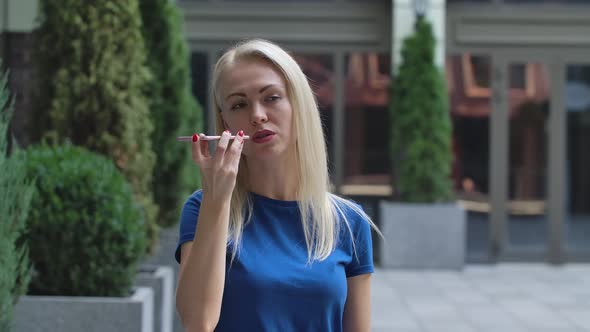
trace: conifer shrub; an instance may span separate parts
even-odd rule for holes
[[[134,201],[132,188],[110,159],[98,154],[67,143],[59,146],[42,145],[28,148],[26,168],[29,178],[35,179],[36,192],[33,197],[27,224],[27,234],[34,271],[30,287],[30,294],[41,295],[85,296],[127,296],[135,276],[138,263],[144,251],[147,240],[145,232],[145,217],[140,206]]]
[[[186,145],[175,142],[175,136],[188,135],[202,131],[202,109],[192,93],[191,85],[189,53],[185,38],[182,14],[172,0],[141,0],[140,9],[144,23],[142,29],[147,51],[147,63],[154,76],[149,85],[150,111],[154,128],[152,142],[156,157],[153,187],[155,201],[159,207],[158,223],[163,226],[170,226],[177,223],[180,210],[186,197],[200,186],[200,176],[191,158],[191,149]]]
[[[451,178],[451,165],[452,161],[451,138],[452,131],[449,113],[448,97],[443,74],[434,62],[435,40],[431,24],[422,17],[418,17],[413,34],[404,40],[401,53],[402,61],[394,81],[390,110],[392,125],[392,133],[390,145],[393,169],[393,177],[394,199],[405,202],[424,203],[446,202],[453,199],[453,190]]]
[[[28,257],[28,248],[23,236],[34,188],[25,171],[23,155],[19,149],[13,143],[9,153],[9,141],[12,136],[9,130],[9,126],[13,115],[13,105],[7,87],[7,77],[5,73],[0,79],[0,226],[0,331],[10,331],[12,322],[14,306],[20,296],[26,292],[30,278],[31,266]]]
[[[151,249],[155,245],[157,238],[157,206],[154,202],[152,190],[152,179],[155,160],[151,139],[153,127],[149,110],[149,99],[147,87],[152,76],[146,64],[145,46],[141,32],[141,17],[137,0],[115,0],[93,1],[65,0],[39,0],[38,26],[34,32],[35,46],[34,58],[36,86],[36,96],[28,133],[35,142],[45,141],[54,144],[61,144],[67,141],[104,155],[113,161],[131,185],[132,189],[146,216],[146,231],[149,235]]]

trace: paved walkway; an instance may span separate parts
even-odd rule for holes
[[[506,264],[493,265],[469,265],[462,272],[436,271],[377,270],[373,277],[372,301],[373,323],[373,331],[384,332],[475,332],[583,332],[590,331],[590,264],[571,264],[560,267],[540,264]]]

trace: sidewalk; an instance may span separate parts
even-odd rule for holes
[[[378,269],[373,276],[372,293],[372,324],[374,332],[480,332],[590,332],[590,264],[571,264],[560,267],[540,264],[521,264],[503,263],[496,265],[468,265],[462,272],[440,271],[418,271]]]

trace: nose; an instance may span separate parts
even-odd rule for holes
[[[258,124],[266,123],[268,120],[267,114],[265,108],[261,105],[259,103],[255,103],[252,108],[251,118],[250,120],[252,125],[255,126],[260,125]]]

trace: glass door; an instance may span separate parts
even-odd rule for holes
[[[558,237],[562,222],[558,217],[560,208],[557,203],[560,199],[551,186],[560,178],[555,170],[557,164],[551,159],[555,154],[560,132],[553,130],[558,125],[560,104],[563,99],[559,94],[563,85],[553,83],[551,77],[556,77],[556,65],[542,58],[534,58],[529,55],[514,57],[503,55],[495,55],[493,59],[492,85],[494,93],[492,99],[493,110],[491,118],[491,148],[490,159],[491,203],[492,207],[490,228],[491,238],[490,254],[494,260],[509,261],[550,261],[560,256],[561,244]]]
[[[506,246],[505,251],[507,255],[528,260],[543,259],[548,249],[547,245],[549,240],[548,232],[549,228],[547,209],[548,151],[548,131],[550,108],[549,68],[546,64],[538,62],[509,62],[507,80],[508,136],[507,203],[506,207],[507,229]]]
[[[491,55],[486,53],[469,53],[449,54],[446,59],[446,69],[453,134],[452,139],[452,147],[454,158],[452,166],[452,175],[456,197],[466,212],[466,261],[472,263],[489,262],[490,258],[489,250],[490,246],[490,183],[489,179],[490,169],[490,120],[492,112],[491,101],[492,96],[491,81],[492,66]]]
[[[566,151],[564,176],[565,180],[565,211],[563,239],[566,255],[573,260],[584,257],[590,257],[590,64],[567,64],[565,70],[565,84],[564,95],[566,115],[565,123],[566,129],[565,133]]]
[[[495,60],[493,89],[494,93],[491,133],[492,148],[491,159],[492,206],[491,229],[493,247],[492,254],[497,260],[512,261],[545,261],[555,263],[589,259],[590,253],[590,64],[565,63],[560,59],[534,61],[523,58],[500,56]]]

